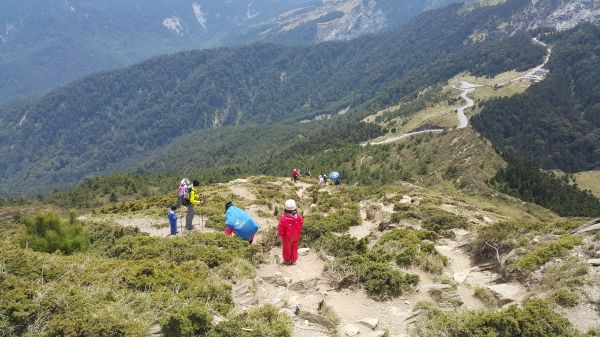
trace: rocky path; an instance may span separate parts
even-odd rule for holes
[[[248,182],[246,179],[239,179],[231,181],[228,185],[228,186],[232,193],[241,198],[251,201],[255,201],[258,197],[244,185]]]
[[[407,336],[409,329],[421,317],[419,312],[413,312],[414,305],[420,301],[433,302],[445,310],[476,310],[486,307],[474,294],[475,288],[486,288],[493,292],[501,304],[522,302],[525,291],[519,284],[503,283],[501,276],[494,272],[493,265],[475,264],[464,248],[471,234],[464,230],[455,230],[455,237],[441,239],[435,248],[449,259],[449,264],[440,275],[433,275],[414,268],[404,271],[419,275],[420,281],[418,288],[413,292],[392,300],[381,302],[373,300],[362,289],[335,289],[328,278],[325,265],[333,258],[308,249],[301,249],[298,264],[293,266],[281,265],[281,248],[273,248],[267,255],[264,263],[258,266],[256,278],[239,281],[233,284],[233,295],[236,311],[243,311],[265,304],[274,305],[294,319],[294,337],[349,336],[370,337],[383,336],[386,330],[390,336]],[[370,201],[360,203],[362,224],[350,228],[348,234],[356,238],[377,237],[381,235],[378,225],[394,211],[392,206]],[[237,180],[225,185],[230,191],[251,204],[247,209],[262,226],[261,232],[266,233],[266,229],[276,225],[276,218],[260,218],[259,214],[264,214],[265,206],[253,205],[251,200],[258,200],[247,181]],[[133,226],[153,236],[169,236],[165,219],[146,217],[110,219],[125,226]],[[298,198],[306,203],[309,196],[307,191],[311,184],[304,182],[296,184]],[[201,229],[201,217],[195,216],[196,231]],[[412,202],[419,199],[405,196],[402,202]],[[374,213],[370,211],[373,206],[379,211]],[[257,243],[263,238],[257,235]]]
[[[350,289],[338,290],[333,288],[325,273],[327,261],[330,257],[322,256],[308,249],[302,249],[297,266],[285,266],[280,264],[280,248],[275,248],[270,252],[266,263],[259,266],[257,278],[250,281],[253,286],[244,285],[238,286],[243,291],[234,291],[238,310],[245,310],[254,305],[270,304],[275,306],[292,317],[295,323],[294,337],[323,336],[333,335],[342,336],[381,336],[388,330],[391,336],[407,336],[409,327],[421,316],[412,309],[418,301],[431,301],[448,310],[473,310],[485,308],[485,304],[473,295],[476,287],[493,289],[502,303],[520,302],[525,291],[519,285],[502,283],[501,276],[494,272],[492,266],[486,264],[478,265],[473,262],[463,247],[468,240],[470,233],[464,230],[457,230],[453,239],[441,239],[436,248],[450,259],[449,265],[441,276],[433,275],[414,269],[406,271],[420,275],[421,281],[417,291],[389,301],[379,302],[368,297],[365,292],[359,289]],[[350,228],[349,234],[357,238],[361,238],[378,234],[377,224],[380,216],[367,221],[365,208],[361,211],[363,221],[361,225]],[[336,314],[340,324],[335,328],[324,309]],[[381,212],[392,211],[383,206]],[[449,284],[443,280],[451,280],[455,285]]]

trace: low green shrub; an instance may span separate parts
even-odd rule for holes
[[[13,332],[8,335],[14,335],[19,336],[25,332],[30,319],[34,319],[37,314],[37,306],[32,300],[35,296],[35,287],[31,287],[25,279],[11,274],[5,274],[0,277],[0,303],[3,303],[0,307],[0,318],[6,328],[1,331]]]
[[[279,205],[285,200],[292,198],[297,197],[296,188],[292,185],[285,183],[274,182],[272,183],[266,183],[254,186],[255,191],[254,191],[257,198],[253,203],[258,205],[262,205],[266,206],[270,208],[274,205]],[[302,206],[299,201],[298,205],[301,210]]]
[[[522,256],[516,259],[507,261],[507,271],[510,273],[518,273],[531,271],[543,265],[551,260],[552,258],[564,255],[571,249],[580,244],[581,244],[582,240],[580,237],[568,235],[564,235],[557,240],[545,243]]]
[[[340,288],[346,288],[358,285],[363,285],[368,295],[378,300],[384,300],[398,296],[413,289],[419,282],[418,275],[406,274],[390,265],[389,262],[373,260],[374,254],[368,254],[366,255],[354,255],[349,257],[337,259],[327,265],[327,272],[334,286]]]
[[[452,337],[546,337],[576,337],[580,335],[569,321],[554,311],[551,305],[544,301],[538,300],[526,303],[523,307],[514,305],[502,311],[491,310],[479,312],[453,313],[444,312],[423,304],[419,309],[425,310],[428,314],[428,319],[415,329],[414,334],[421,337],[439,336]]]
[[[227,236],[221,233],[192,233],[184,237],[177,237],[166,240],[157,237],[141,236],[127,236],[117,240],[114,247],[110,248],[110,257],[133,260],[144,260],[158,258],[167,261],[178,263],[197,260],[206,263],[209,267],[213,268],[225,263],[230,262],[237,257],[249,259],[253,258],[255,252],[258,248],[238,238]]]
[[[468,219],[462,216],[456,215],[452,213],[436,208],[428,208],[423,211],[424,218],[423,221],[423,228],[429,230],[436,232],[441,232],[447,230],[458,228],[466,228],[468,225]]]
[[[323,305],[319,310],[319,313],[328,320],[331,326],[336,327],[341,323],[341,319],[331,306],[327,305]],[[330,329],[332,333],[336,332],[334,328]]]
[[[393,210],[397,212],[406,212],[414,208],[410,205],[412,204],[404,203],[397,203],[395,204],[394,205]]]
[[[0,332],[16,336],[26,335],[27,331],[38,331],[41,336],[147,336],[149,328],[157,324],[167,312],[179,312],[190,306],[198,306],[208,311],[226,315],[233,309],[231,286],[216,276],[203,261],[195,260],[175,262],[162,259],[161,255],[152,259],[133,260],[107,257],[93,253],[66,255],[48,254],[22,248],[4,237],[0,237],[0,252],[2,268],[0,275]],[[195,323],[196,317],[190,314],[188,319]],[[214,246],[209,246],[214,249],[221,249]]]
[[[246,260],[239,258],[235,258],[235,259],[218,267],[218,273],[222,278],[227,279],[233,281],[237,281],[245,279],[251,279],[255,277],[256,271],[255,266]]]
[[[476,238],[469,243],[469,250],[477,257],[483,259],[495,258],[497,253],[502,256],[519,247],[530,246],[534,243],[534,238],[541,236],[554,235],[564,235],[567,230],[577,226],[572,222],[568,221],[548,222],[517,221],[513,220],[495,223],[484,227],[477,228]]]
[[[439,275],[443,273],[445,267],[448,266],[449,260],[447,257],[440,254],[436,252],[435,254],[429,254],[422,257],[418,260],[418,264],[421,269],[429,273]]]
[[[196,261],[192,261],[177,265],[173,263],[155,259],[141,261],[130,268],[127,271],[122,277],[124,281],[130,289],[146,292],[161,289],[184,290],[193,287],[193,281],[189,277],[190,274],[204,274],[208,273],[208,268],[203,263]]]
[[[75,219],[75,215],[71,213],[71,217],[69,221],[62,221],[59,215],[52,213],[39,214],[33,217],[27,217],[22,220],[26,230],[25,236],[21,238],[21,245],[29,247],[36,251],[51,253],[58,251],[68,255],[78,251],[83,251],[87,249],[90,241],[88,231],[84,228]]]
[[[405,267],[416,265],[422,267],[425,271],[440,274],[448,263],[448,259],[439,253],[435,248],[435,242],[438,238],[438,234],[434,232],[426,230],[417,230],[405,228],[399,228],[386,232],[381,238],[375,247],[375,251],[387,256],[391,256],[398,266]]]
[[[70,311],[66,313],[53,316],[48,323],[46,336],[53,337],[63,337],[70,336],[74,337],[83,336],[134,337],[142,337],[148,335],[148,328],[125,312],[116,312],[88,306],[87,311],[83,310],[76,314]]]
[[[360,240],[354,238],[347,234],[340,236],[330,233],[326,233],[319,239],[317,245],[318,249],[324,251],[328,254],[337,257],[351,256],[357,254],[365,254],[368,249],[368,239],[365,238]]]
[[[301,243],[306,246],[314,244],[316,241],[327,233],[341,233],[346,231],[351,227],[361,224],[361,220],[359,212],[357,208],[346,208],[337,211],[326,217],[318,215],[306,216],[302,232],[303,238]]]
[[[341,193],[330,194],[329,192],[321,192],[316,195],[317,205],[315,211],[318,212],[325,213],[333,210],[337,210],[345,208],[352,204],[352,200]],[[313,194],[312,198],[314,201],[315,197]]]
[[[552,300],[557,304],[563,307],[575,307],[578,303],[579,299],[579,295],[574,291],[568,288],[563,287],[554,291],[551,296]]]
[[[412,291],[413,287],[417,285],[419,281],[419,277],[416,275],[402,273],[402,272],[389,266],[388,264],[376,263],[364,264],[360,265],[361,281],[364,285],[366,291],[368,295],[379,300],[384,300],[402,295],[403,293]]]
[[[161,331],[164,337],[189,337],[203,335],[210,331],[211,327],[212,316],[201,306],[196,305],[194,306],[190,306],[172,313],[161,320]]]
[[[108,204],[98,208],[93,211],[94,214],[119,214],[151,210],[157,212],[166,213],[166,211],[172,204],[176,203],[176,196],[162,195],[164,196],[156,196],[145,198],[129,200]]]
[[[273,247],[281,246],[281,240],[279,236],[278,237],[278,232],[277,227],[274,226],[266,230],[261,229],[260,234],[261,232],[261,238],[259,242],[253,244],[257,250],[263,253],[269,253]]]
[[[433,303],[428,301],[418,301],[413,307],[413,312],[420,311],[418,310],[423,310],[427,313],[429,317],[434,317],[439,315],[442,314],[442,310],[437,306]]]
[[[170,314],[161,321],[161,329],[164,337],[192,336],[192,324],[190,320],[184,315],[180,312]]]
[[[398,228],[387,232],[382,236],[378,243],[383,244],[390,241],[398,241],[404,243],[417,243],[423,240],[435,241],[438,240],[439,236],[438,234],[432,231],[426,230],[417,230],[405,228]]]
[[[219,324],[210,331],[207,335],[209,337],[291,337],[293,332],[292,319],[285,314],[280,312],[277,308],[268,305],[262,307],[256,308],[249,311],[230,318],[230,319]]]
[[[418,207],[408,204],[395,204],[394,209],[395,213],[392,214],[391,221],[393,223],[398,223],[406,219],[413,219],[420,220],[424,229],[430,230],[438,233],[442,233],[451,229],[460,228],[466,228],[468,225],[468,219],[462,216],[457,215],[432,206],[426,206]]]
[[[211,228],[219,231],[223,231],[226,227],[225,222],[225,217],[222,213],[218,215],[214,215],[208,216],[208,221],[207,219],[206,226],[207,228]]]
[[[575,290],[581,287],[585,284],[586,280],[585,276],[586,276],[589,270],[588,264],[584,261],[576,257],[569,257],[560,263],[550,266],[544,273],[541,282],[541,288],[546,291],[559,288],[567,288],[571,290]]]
[[[86,223],[85,226],[89,233],[91,245],[89,249],[104,256],[108,257],[110,251],[115,245],[118,240],[123,237],[128,236],[132,237],[137,236],[147,236],[143,233],[138,228],[134,227],[124,226],[112,223],[103,223],[93,222],[91,223]]]
[[[506,254],[522,244],[527,243],[528,237],[539,232],[542,225],[538,223],[523,221],[505,221],[491,224],[487,226],[478,228],[474,239],[469,244],[468,248],[474,255],[481,259],[496,258],[496,248],[501,256]]]

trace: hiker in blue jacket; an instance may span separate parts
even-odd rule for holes
[[[169,208],[171,209],[168,212],[168,219],[170,226],[170,235],[175,235],[178,233],[177,228],[177,214],[176,216],[177,205],[173,205]]]

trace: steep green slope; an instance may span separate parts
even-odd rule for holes
[[[2,107],[0,111],[0,156],[7,165],[0,168],[0,176],[7,181],[1,193],[6,194],[24,181],[35,181],[42,184],[32,189],[39,190],[47,186],[61,186],[107,168],[126,159],[145,154],[193,130],[218,126],[300,120],[324,113],[334,113],[348,106],[354,107],[371,100],[374,105],[388,104],[384,98],[371,99],[384,88],[390,88],[386,97],[393,95],[400,97],[449,78],[458,72],[471,68],[480,69],[481,74],[489,74],[515,68],[524,69],[538,62],[544,50],[531,44],[527,36],[519,35],[499,43],[491,37],[485,43],[463,46],[474,29],[493,26],[524,6],[516,0],[496,7],[488,7],[465,13],[457,13],[459,6],[427,13],[407,26],[392,33],[345,42],[327,43],[312,47],[288,47],[265,45],[191,52],[156,58],[131,67],[89,77],[39,98]],[[486,59],[502,50],[525,50],[524,56],[502,64],[486,65]]]
[[[500,98],[487,103],[479,116],[472,119],[474,127],[497,146],[502,151],[533,160],[544,168],[558,168],[567,172],[575,172],[600,168],[600,27],[587,24],[567,32],[550,34],[544,38],[554,45],[552,56],[548,65],[552,73],[546,80],[533,86],[523,94],[508,98]]]

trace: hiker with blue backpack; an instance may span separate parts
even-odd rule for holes
[[[227,235],[234,235],[247,242],[252,243],[255,235],[259,228],[255,221],[252,219],[248,213],[236,206],[234,206],[232,202],[227,202],[225,205],[225,222],[226,226],[225,233]]]
[[[341,182],[341,176],[339,172],[333,171],[329,173],[328,177],[332,182],[335,185],[339,185]]]

